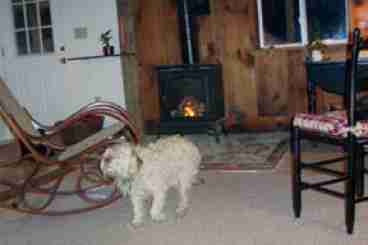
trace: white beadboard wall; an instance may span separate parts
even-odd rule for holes
[[[15,53],[13,27],[10,0],[0,0],[0,29],[4,35],[0,40],[0,45],[8,51],[3,61],[3,67],[0,74],[7,80],[8,84],[17,98],[32,114],[38,120],[46,124],[50,124],[62,119],[74,112],[82,106],[92,101],[97,97],[118,103],[125,107],[125,100],[121,62],[119,57],[74,61],[62,65],[59,61],[61,57],[68,57],[93,56],[102,54],[101,44],[99,40],[100,34],[109,29],[113,30],[111,43],[115,48],[115,52],[119,54],[119,36],[116,0],[85,0],[81,1],[69,0],[50,0],[54,31],[55,47],[56,53],[39,57],[17,57]],[[74,34],[74,28],[87,28],[87,39],[75,39]],[[0,139],[4,139],[3,126],[0,126]],[[61,46],[65,46],[65,51],[60,51]]]
[[[2,139],[3,140],[7,139],[11,137],[10,134],[9,129],[8,131],[5,125],[0,118],[0,143]],[[4,77],[4,65],[3,58],[1,54],[2,51],[0,47],[0,77]]]

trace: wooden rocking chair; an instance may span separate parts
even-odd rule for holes
[[[84,106],[78,111],[54,126],[45,126],[36,121],[17,101],[4,81],[0,77],[0,114],[4,121],[11,131],[21,150],[21,156],[17,163],[22,162],[26,159],[32,167],[30,173],[21,181],[0,180],[0,186],[5,188],[5,195],[9,201],[3,203],[2,207],[26,213],[49,215],[60,215],[77,213],[103,207],[120,198],[120,194],[113,184],[113,180],[104,178],[99,168],[98,156],[116,139],[123,136],[134,143],[138,143],[138,135],[125,109],[118,105],[111,102],[97,101]],[[102,129],[88,137],[69,146],[54,140],[62,132],[91,117],[108,117],[117,121],[110,126]],[[67,195],[83,200],[82,205],[65,209],[55,208],[54,202],[58,197]],[[104,195],[97,195],[96,190],[104,190]],[[70,182],[74,182],[74,186],[70,188]],[[7,164],[0,167],[10,166]]]

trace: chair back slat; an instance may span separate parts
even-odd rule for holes
[[[28,115],[24,109],[18,102],[7,85],[6,84],[4,80],[0,77],[0,105],[1,113],[2,113],[6,114],[9,118],[13,118],[19,126],[20,127],[27,133],[34,136],[40,136],[40,133],[33,127],[31,118]],[[8,126],[11,127],[11,124],[10,126],[8,122]]]
[[[346,72],[346,101],[347,105],[346,106],[348,115],[348,126],[355,126],[357,117],[356,104],[357,106],[357,94],[358,90],[356,86],[357,86],[358,64],[359,55],[361,47],[361,39],[360,30],[357,28],[355,28],[352,33],[352,42],[348,50],[348,56],[346,66],[347,67]]]

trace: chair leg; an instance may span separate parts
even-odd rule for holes
[[[356,148],[357,148],[355,136],[349,133],[348,140],[348,154],[347,171],[346,171],[348,179],[345,184],[345,222],[348,235],[353,233],[355,217],[355,186],[356,188],[355,180],[355,176],[357,172],[356,165],[357,155]]]
[[[364,186],[365,184],[364,175],[364,167],[365,169],[364,162],[364,149],[360,146],[358,147],[357,148],[357,159],[356,174],[357,178],[356,185],[356,193],[358,197],[363,197],[364,195],[365,190]]]
[[[294,214],[296,218],[300,218],[302,206],[301,203],[301,162],[300,141],[300,137],[299,130],[300,129],[292,127],[291,138],[291,144],[292,162],[293,166],[292,167],[292,194],[293,204]]]

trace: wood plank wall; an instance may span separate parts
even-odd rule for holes
[[[140,95],[138,72],[137,46],[136,35],[136,18],[138,6],[136,1],[129,0],[117,0],[117,8],[119,20],[118,19],[119,27],[120,49],[122,52],[121,60],[124,82],[124,92],[126,100],[126,106],[131,115],[132,119],[131,119],[139,132],[144,130],[144,122],[142,110],[142,106],[139,99]]]
[[[137,19],[137,52],[139,63],[140,95],[140,103],[143,108],[143,117],[145,121],[150,120],[158,120],[160,112],[159,109],[158,84],[154,70],[154,66],[162,64],[181,64],[182,62],[177,23],[176,4],[176,0],[138,0],[139,4]]]
[[[258,48],[257,17],[256,0],[210,0],[211,8],[211,15],[198,17],[199,31],[200,63],[221,63],[223,67],[223,78],[226,113],[234,112],[241,116],[241,125],[248,129],[268,129],[287,124],[295,112],[305,111],[307,103],[305,70],[303,63],[305,52],[303,48],[262,50]],[[155,120],[159,119],[158,83],[153,69],[155,65],[164,64],[178,64],[182,62],[177,21],[175,0],[138,0],[138,7],[136,21],[136,27],[139,88],[139,103],[142,108],[144,121]],[[332,57],[340,57],[343,53],[343,46],[337,46],[328,51]],[[322,95],[323,99],[322,107],[331,102],[335,103],[337,99]]]

